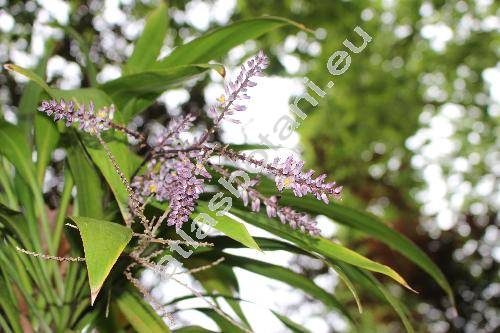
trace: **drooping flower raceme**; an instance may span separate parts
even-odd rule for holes
[[[72,101],[67,102],[61,98],[59,102],[55,99],[48,101],[42,101],[42,103],[38,110],[45,113],[49,116],[53,116],[55,121],[64,120],[67,127],[74,123],[78,123],[79,130],[80,129],[93,134],[108,130],[111,126],[111,122],[114,116],[115,110],[114,104],[109,107],[104,107],[95,112],[94,102],[90,102],[87,108],[84,103],[78,106]]]
[[[292,229],[298,229],[304,233],[308,233],[312,235],[319,235],[320,231],[317,227],[317,222],[309,214],[298,212],[287,206],[279,206],[279,200],[277,196],[266,197],[252,187],[256,185],[259,182],[253,179],[248,186],[239,186],[238,189],[242,198],[243,202],[246,207],[250,201],[251,210],[255,212],[259,212],[261,207],[261,203],[265,206],[267,215],[270,217],[278,217],[283,224],[288,223]]]

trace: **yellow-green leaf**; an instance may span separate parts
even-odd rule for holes
[[[208,215],[218,222],[213,226],[213,227],[233,239],[239,242],[248,247],[256,250],[261,251],[258,245],[253,238],[249,233],[245,225],[226,215],[221,216],[217,216],[215,212],[211,211],[208,207],[206,203],[200,202],[196,209],[198,213],[193,214],[192,217],[195,220],[199,213],[203,213]]]
[[[84,249],[89,281],[91,292],[91,304],[93,304],[105,280],[122,252],[132,237],[132,231],[131,229],[113,222],[99,220],[87,217],[76,216],[71,218],[76,224],[80,232]]]
[[[160,53],[167,31],[168,19],[166,3],[162,2],[148,17],[143,32],[136,42],[133,52],[126,65],[125,72],[132,73],[144,70],[154,63]]]

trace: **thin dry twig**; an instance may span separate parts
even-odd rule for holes
[[[183,271],[184,272],[173,273],[173,275],[188,274],[197,273],[206,270],[210,269],[218,265],[224,261],[225,259],[223,256],[215,261],[209,264],[195,268]]]
[[[79,257],[62,257],[43,254],[26,250],[16,246],[16,250],[22,253],[35,257],[47,260],[53,260],[61,262],[80,262],[85,261],[85,258]]]
[[[126,277],[143,295],[146,299],[153,307],[158,312],[161,317],[167,317],[172,325],[176,323],[171,313],[166,310],[164,306],[157,301],[138,279],[133,276],[131,272],[131,268],[135,266],[135,262],[127,267],[124,273]]]
[[[151,243],[155,243],[171,245],[180,244],[195,246],[213,247],[214,245],[213,243],[205,242],[188,241],[182,240],[175,240],[159,238],[150,237],[150,236],[143,234],[133,232],[133,236],[148,240]]]

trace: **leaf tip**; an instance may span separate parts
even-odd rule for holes
[[[94,289],[91,290],[90,301],[90,305],[93,306],[98,295],[101,288],[99,287],[100,288]]]

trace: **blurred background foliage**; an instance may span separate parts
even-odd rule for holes
[[[317,106],[301,104],[308,116],[299,127],[301,149],[309,166],[332,175],[345,189],[344,204],[368,210],[416,242],[441,268],[456,293],[458,316],[454,315],[442,291],[420,270],[377,241],[359,237],[353,230],[336,229],[334,237],[363,250],[368,257],[387,264],[399,271],[420,294],[407,299],[418,332],[494,332],[500,325],[500,281],[499,277],[500,241],[498,212],[500,204],[500,66],[498,62],[500,49],[499,2],[482,0],[393,1],[388,0],[338,1],[276,0],[194,1],[169,1],[170,29],[161,54],[168,54],[174,45],[186,42],[205,31],[235,20],[265,15],[278,15],[300,22],[315,32],[310,34],[284,29],[270,34],[231,53],[222,63],[235,64],[259,48],[265,49],[272,58],[271,74],[291,77],[301,83],[304,75],[328,92]],[[48,80],[64,89],[87,85],[79,65],[85,63],[80,44],[57,28],[46,26],[50,22],[73,27],[88,45],[100,81],[116,77],[120,67],[106,64],[124,62],[142,28],[144,15],[157,4],[153,1],[16,1],[0,0],[0,63],[10,62],[29,67],[37,63],[52,38],[56,40],[54,54],[48,61]],[[202,110],[206,102],[205,91],[210,78],[195,81],[186,88],[189,95],[181,105],[171,106],[161,100],[134,121],[134,126],[148,129],[176,114]],[[373,39],[361,54],[353,55],[349,71],[337,77],[330,76],[326,67],[327,60],[334,51],[344,49],[343,40],[360,41],[353,28],[361,26]],[[362,294],[365,310],[363,327],[366,332],[397,332],[403,329],[389,308]],[[3,117],[11,121],[34,114],[22,115],[11,105],[18,105],[23,87],[2,71],[0,75],[0,106]],[[60,196],[58,158],[55,154],[52,167],[53,181],[44,187],[47,198]],[[324,273],[324,267],[313,267],[297,259],[293,266],[314,279]],[[336,293],[356,306],[346,291],[339,284]],[[330,79],[336,84],[332,89],[325,88]]]

